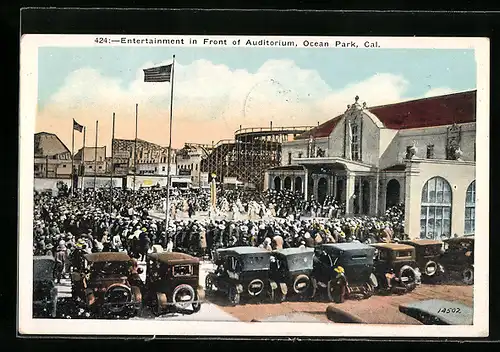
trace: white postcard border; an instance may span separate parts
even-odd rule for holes
[[[21,38],[20,67],[20,107],[19,166],[18,289],[18,330],[20,334],[49,334],[79,336],[90,335],[136,335],[147,336],[162,335],[185,336],[237,336],[336,337],[430,337],[487,337],[489,329],[489,148],[489,101],[490,47],[488,38],[358,37],[274,37],[252,36],[158,36],[90,35],[26,35]],[[125,321],[32,319],[32,306],[33,184],[34,180],[33,171],[35,120],[37,113],[38,79],[38,48],[44,46],[63,47],[96,47],[104,45],[94,42],[98,37],[117,38],[198,38],[227,39],[229,43],[237,39],[293,40],[299,43],[305,41],[335,41],[378,42],[381,48],[432,48],[437,49],[466,48],[475,50],[477,69],[477,103],[476,144],[478,149],[476,164],[476,190],[477,194],[476,213],[476,241],[475,250],[481,255],[476,255],[474,294],[474,326],[421,326],[350,324],[296,323],[269,323],[169,321]],[[148,44],[112,44],[123,46],[151,46]],[[312,48],[309,50],[330,50],[327,48]],[[161,45],[174,47],[180,45]],[[344,50],[356,50],[351,47]]]

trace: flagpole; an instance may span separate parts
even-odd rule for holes
[[[135,194],[136,181],[137,161],[137,145],[138,125],[138,105],[136,102],[135,119],[135,135],[134,154],[134,169],[133,186],[133,190]]]
[[[73,118],[72,129],[72,142],[71,161],[71,196],[73,196],[74,192],[74,135],[75,125],[75,121]]]
[[[84,188],[85,188],[84,184],[85,170],[85,152],[86,134],[86,128],[84,125],[83,130],[83,143],[81,160],[82,164],[82,195],[83,197]]]
[[[166,203],[165,232],[166,232],[168,228],[169,218],[169,206],[170,186],[171,156],[172,129],[173,106],[174,78],[175,55],[173,55],[172,68],[171,73],[171,77],[170,81],[171,83],[170,106],[169,134],[168,158],[167,173],[167,190]],[[166,235],[165,237],[165,243],[166,241]]]
[[[96,120],[96,126],[95,143],[94,162],[94,202],[96,199],[96,185],[97,167],[97,153],[98,135],[98,120]]]
[[[114,166],[114,155],[113,146],[115,131],[115,114],[113,111],[112,125],[112,129],[111,158],[111,167],[110,192],[110,214],[112,213],[113,205],[113,186]]]

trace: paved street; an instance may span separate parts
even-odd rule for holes
[[[242,321],[273,319],[277,316],[303,314],[309,315],[311,321],[329,322],[325,313],[327,307],[332,304],[339,309],[357,316],[367,323],[376,324],[419,324],[419,322],[399,312],[399,305],[417,300],[434,299],[442,299],[452,301],[457,301],[472,307],[473,303],[473,287],[456,284],[443,284],[437,285],[423,284],[414,291],[408,294],[402,295],[381,296],[375,295],[368,299],[362,300],[350,299],[341,304],[335,304],[328,302],[324,299],[319,298],[312,302],[284,302],[280,304],[262,304],[250,303],[232,307],[226,305],[227,299],[216,297],[211,300],[219,303],[224,310]]]

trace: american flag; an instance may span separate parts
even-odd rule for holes
[[[166,65],[152,68],[144,69],[144,82],[170,82],[172,69],[172,64],[168,64],[170,65]]]
[[[73,129],[78,131],[81,132],[83,131],[83,127],[85,126],[83,126],[78,123],[73,119]]]

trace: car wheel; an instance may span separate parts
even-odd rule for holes
[[[474,270],[472,267],[468,267],[462,271],[462,279],[464,283],[468,285],[472,285],[474,282]]]
[[[327,287],[328,297],[332,302],[338,303],[342,303],[345,301],[346,291],[346,286],[344,282],[339,282],[341,283],[337,285],[336,280],[330,280]]]
[[[281,303],[285,301],[286,299],[286,294],[283,294],[283,293],[279,287],[275,290],[274,291],[276,292],[273,292],[274,297],[273,301],[279,303]]]
[[[370,298],[374,293],[374,288],[370,282],[366,282],[363,286],[364,292],[364,297],[366,298]]]
[[[275,289],[272,288],[271,285],[269,285],[266,291],[266,295],[271,304],[272,303],[273,303],[281,298],[279,295],[280,291],[280,289],[279,288]]]
[[[399,281],[404,288],[408,291],[412,291],[416,286],[416,279],[417,275],[415,269],[408,265],[404,265],[401,269],[399,273]]]
[[[228,297],[229,301],[232,305],[238,305],[240,302],[240,294],[235,286],[231,286],[229,289],[228,293]]]
[[[428,277],[432,277],[436,274],[438,270],[438,266],[436,262],[434,261],[430,261],[428,262],[427,262],[424,268],[424,274]]]
[[[158,316],[162,315],[163,311],[163,304],[166,303],[166,295],[163,293],[156,293],[153,297],[152,301],[152,305],[151,309],[154,315]]]
[[[370,274],[369,281],[370,284],[374,290],[379,286],[378,281],[378,280],[375,274],[371,273],[373,274]]]
[[[311,280],[310,280],[309,276],[302,274],[296,277],[294,281],[292,286],[295,293],[302,296],[306,294],[311,284]]]
[[[316,279],[312,277],[310,285],[308,289],[308,298],[313,298],[316,296],[317,288],[317,284]]]
[[[196,294],[192,286],[185,284],[181,284],[176,287],[173,291],[172,296],[172,302],[176,309],[180,309],[183,310],[187,308],[196,298]]]

